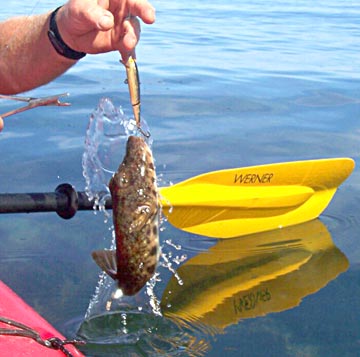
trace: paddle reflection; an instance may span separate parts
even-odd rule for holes
[[[289,309],[299,305],[302,299],[325,286],[348,268],[349,264],[344,254],[333,244],[331,236],[323,223],[318,220],[280,230],[251,235],[235,239],[221,240],[206,252],[200,254],[189,260],[177,270],[183,282],[181,287],[175,278],[170,280],[164,292],[161,304],[163,315],[181,321],[187,321],[221,331],[226,327],[246,318],[251,318]]]
[[[177,271],[178,278],[172,276],[163,291],[158,313],[154,313],[149,304],[149,295],[144,291],[134,297],[125,297],[115,300],[107,312],[104,307],[111,298],[114,285],[109,279],[98,289],[97,294],[90,304],[88,312],[77,333],[77,337],[83,338],[88,343],[82,350],[92,356],[137,355],[165,356],[163,355],[204,357],[211,348],[212,342],[216,335],[223,333],[225,328],[247,318],[253,318],[271,313],[283,311],[297,306],[307,295],[315,293],[348,268],[349,264],[344,254],[335,246],[325,225],[317,219],[307,223],[278,230],[231,239],[220,240],[213,246],[185,262]]]

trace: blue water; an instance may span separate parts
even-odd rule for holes
[[[155,1],[158,22],[151,26],[143,26],[141,42],[137,50],[142,90],[142,114],[150,126],[154,140],[153,150],[158,170],[167,181],[177,182],[197,174],[219,169],[294,160],[336,157],[349,157],[359,161],[360,71],[360,1],[354,1],[243,1]],[[195,355],[203,342],[205,356],[358,356],[360,348],[360,313],[358,307],[360,268],[359,169],[354,172],[340,188],[321,218],[331,236],[335,247],[330,251],[342,262],[348,260],[349,267],[340,270],[325,282],[317,284],[316,275],[337,266],[337,261],[327,260],[327,265],[318,265],[313,274],[292,276],[288,297],[295,293],[298,281],[314,282],[314,287],[309,294],[303,294],[299,306],[294,306],[228,322],[221,332],[212,332],[193,321],[185,331],[180,329],[177,347],[163,354],[190,355],[193,340]],[[85,133],[89,117],[101,97],[109,96],[130,114],[124,70],[116,53],[94,56],[88,56],[59,79],[28,94],[34,96],[70,92],[71,108],[41,108],[5,119],[5,129],[0,135],[0,192],[34,192],[53,191],[59,183],[69,182],[82,191],[84,186],[81,163]],[[0,215],[0,278],[65,334],[72,334],[74,324],[82,321],[98,280],[98,269],[89,256],[93,249],[109,245],[109,232],[100,214],[81,212],[67,222],[52,214]],[[161,237],[162,242],[169,238],[183,246],[183,252],[190,257],[206,251],[213,243],[203,238],[176,230],[168,225]],[[50,0],[31,0],[26,3],[10,0],[0,14],[0,20],[12,15],[37,13],[57,7],[62,2]],[[14,103],[0,101],[0,113],[14,107]],[[140,355],[141,345],[136,351],[122,350],[123,355]],[[159,287],[160,293],[168,282],[164,280]]]

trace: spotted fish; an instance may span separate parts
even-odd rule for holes
[[[141,137],[129,136],[125,156],[117,171],[111,179],[109,185],[112,198],[113,217],[116,239],[116,251],[108,250],[92,252],[92,256],[96,263],[111,277],[118,282],[119,287],[125,295],[135,295],[154,274],[159,256],[159,201],[154,164],[151,151],[145,141]]]

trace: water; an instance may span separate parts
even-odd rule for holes
[[[150,27],[143,26],[142,39],[137,51],[143,98],[142,111],[154,138],[153,151],[159,173],[166,182],[177,182],[200,173],[219,169],[283,161],[332,157],[359,157],[360,60],[359,35],[360,1],[354,1],[258,1],[152,1],[157,8],[157,23]],[[174,255],[187,254],[188,261],[177,270],[186,290],[175,289],[171,274],[163,268],[156,292],[171,315],[183,311],[177,319],[149,316],[145,319],[151,331],[142,330],[139,342],[115,347],[125,355],[156,355],[155,351],[162,351],[162,355],[250,356],[357,356],[360,348],[358,296],[360,273],[359,216],[359,170],[355,169],[354,173],[340,188],[320,220],[327,227],[307,226],[301,232],[285,230],[284,235],[258,236],[254,239],[270,249],[265,250],[240,243],[228,247],[211,240],[179,231],[167,224],[160,238],[182,246],[181,253],[169,246]],[[104,96],[123,106],[125,115],[131,115],[124,70],[116,53],[97,56],[88,56],[61,78],[29,93],[34,96],[70,92],[71,108],[42,108],[5,119],[5,129],[0,135],[1,169],[0,192],[53,191],[60,182],[71,182],[79,191],[85,188],[81,164],[85,134],[90,114]],[[98,281],[99,272],[90,255],[92,250],[110,246],[111,234],[102,214],[81,211],[72,219],[64,222],[54,214],[1,215],[0,277],[65,334],[71,334],[83,318]],[[10,0],[6,9],[2,9],[1,20],[12,14],[40,12],[58,6],[60,2],[49,0],[31,0],[25,4]],[[89,355],[115,355],[109,346],[92,345],[88,350]],[[211,258],[220,254],[224,260],[218,275],[211,268]],[[211,296],[212,291],[220,292],[225,302],[217,303]],[[14,107],[14,103],[1,101],[0,112]],[[187,284],[194,283],[202,287],[191,294]],[[193,268],[201,280],[193,282],[189,277]],[[289,240],[299,242],[295,244],[270,245]],[[280,297],[284,298],[282,306],[273,305]],[[176,293],[177,299],[170,299],[169,291]],[[247,281],[250,285],[239,290]]]
[[[85,138],[84,153],[82,159],[83,174],[86,184],[85,191],[90,201],[95,199],[96,205],[105,207],[105,200],[110,194],[108,184],[112,176],[117,170],[124,157],[127,138],[130,136],[142,135],[138,129],[134,118],[129,118],[125,116],[121,107],[115,106],[109,98],[101,98],[97,107],[91,114]],[[145,120],[142,120],[142,130],[149,131]],[[153,140],[150,134],[149,138],[145,138],[150,148],[152,144]]]

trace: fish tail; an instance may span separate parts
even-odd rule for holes
[[[116,280],[117,278],[117,264],[116,251],[114,250],[99,250],[92,252],[92,257],[98,266],[113,279]]]

